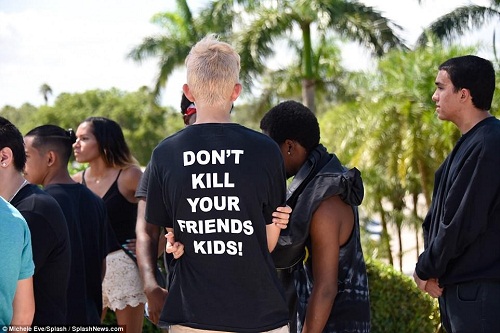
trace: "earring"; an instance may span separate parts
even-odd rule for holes
[[[291,155],[291,152],[290,151],[286,152],[289,154],[287,155]]]
[[[2,167],[6,167],[6,163],[4,162],[0,165],[2,165]]]

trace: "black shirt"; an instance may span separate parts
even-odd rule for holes
[[[108,252],[108,236],[109,224],[104,203],[100,198],[82,184],[75,184],[54,184],[46,186],[45,191],[54,197],[61,207],[67,220],[70,233],[72,256],[72,261],[70,279],[70,287],[68,291],[68,324],[99,325],[102,309],[102,275],[103,261]]]
[[[35,312],[33,325],[59,325],[66,324],[67,291],[70,269],[71,253],[68,227],[63,213],[59,205],[54,198],[40,189],[36,185],[28,184],[19,191],[12,200],[11,204],[16,207],[26,220],[30,230],[32,240],[33,258],[35,265],[35,272],[33,278],[35,302]]]

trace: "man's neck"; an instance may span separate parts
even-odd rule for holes
[[[489,111],[485,111],[475,110],[470,116],[463,120],[460,124],[456,124],[462,135],[466,134],[469,131],[480,122],[485,119],[493,116],[491,114]]]
[[[6,176],[0,183],[0,196],[7,201],[11,201],[13,198],[26,183],[25,179],[18,171],[9,175],[3,175]]]

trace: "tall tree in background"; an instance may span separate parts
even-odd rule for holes
[[[194,18],[185,0],[177,0],[177,12],[155,15],[154,22],[165,28],[165,35],[144,38],[143,43],[130,52],[129,56],[137,62],[149,57],[159,57],[160,72],[155,89],[157,94],[177,65],[182,65],[192,45],[209,32],[220,34],[236,47],[241,57],[242,79],[246,86],[251,86],[252,81],[267,70],[266,61],[276,53],[276,40],[289,40],[295,31],[300,34],[302,96],[305,104],[314,110],[315,106],[314,99],[316,86],[321,78],[317,76],[320,72],[314,65],[321,65],[321,61],[313,53],[313,42],[321,43],[331,32],[347,40],[357,42],[369,48],[378,57],[394,47],[405,47],[393,30],[401,28],[372,8],[354,1],[342,0],[327,1],[323,0],[255,1],[220,0],[212,1]]]
[[[413,51],[393,51],[382,58],[374,72],[366,75],[354,89],[360,92],[358,99],[349,105],[341,105],[327,112],[320,118],[322,141],[339,155],[340,159],[362,170],[366,193],[363,207],[380,217],[384,229],[392,225],[398,236],[400,266],[402,262],[402,246],[401,231],[405,225],[416,231],[416,235],[421,234],[422,212],[415,211],[417,206],[413,204],[412,200],[422,194],[427,211],[430,204],[434,173],[450,151],[460,134],[451,123],[439,121],[435,114],[435,103],[430,99],[436,87],[434,83],[438,67],[444,60],[461,54],[475,52],[470,48],[454,48],[445,49],[437,42],[431,47],[420,48]],[[390,241],[384,238],[385,249],[390,253]]]
[[[44,83],[45,84],[42,84],[39,90],[41,94],[42,94],[46,105],[48,104],[48,96],[51,95],[52,95],[52,89],[48,84]]]
[[[383,16],[377,11],[356,1],[340,0],[327,1],[323,0],[292,0],[288,1],[277,1],[263,2],[252,12],[248,13],[248,22],[243,28],[242,32],[235,36],[242,60],[242,66],[246,73],[261,72],[266,67],[265,62],[278,51],[276,46],[278,40],[294,40],[293,35],[299,35],[302,91],[302,102],[315,112],[315,91],[318,83],[329,78],[323,78],[318,75],[320,71],[317,66],[321,66],[322,60],[313,54],[314,42],[319,43],[332,34],[339,36],[347,40],[356,42],[368,48],[376,56],[380,56],[394,47],[404,47],[400,38],[396,35],[394,29],[402,29]],[[298,49],[289,49],[290,53]]]
[[[215,33],[226,38],[232,31],[234,21],[238,20],[240,14],[233,9],[240,4],[244,5],[250,9],[254,7],[254,1],[250,0],[233,0],[215,1],[211,2],[195,17],[186,0],[176,0],[177,10],[173,12],[158,13],[152,18],[152,22],[160,27],[165,32],[155,36],[150,36],[143,39],[142,43],[134,48],[129,52],[128,57],[139,62],[151,58],[157,58],[159,71],[153,93],[157,98],[162,88],[166,85],[169,77],[175,69],[183,64],[192,46],[208,33]]]
[[[473,4],[463,5],[440,17],[430,24],[419,37],[417,41],[417,45],[425,45],[429,40],[429,36],[432,35],[440,41],[452,41],[467,32],[483,27],[486,23],[491,22],[496,19],[498,21],[500,18],[500,0],[490,0],[490,6],[481,6]]]
[[[130,51],[128,57],[136,61],[141,62],[146,59],[153,58],[158,58],[158,74],[154,90],[154,95],[158,97],[161,89],[166,85],[168,78],[177,66],[182,65],[193,44],[197,42],[203,34],[198,31],[198,25],[195,21],[186,0],[176,0],[177,6],[177,11],[173,12],[158,13],[152,19],[152,23],[159,25],[165,32],[160,35],[147,37],[143,39],[142,43]]]

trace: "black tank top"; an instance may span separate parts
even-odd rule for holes
[[[120,170],[115,180],[106,193],[102,198],[105,203],[109,220],[117,239],[120,244],[125,244],[127,239],[136,239],[135,231],[137,212],[137,203],[130,203],[120,192],[118,186],[118,179],[122,171]],[[82,184],[86,185],[85,178],[85,169],[82,176]]]

